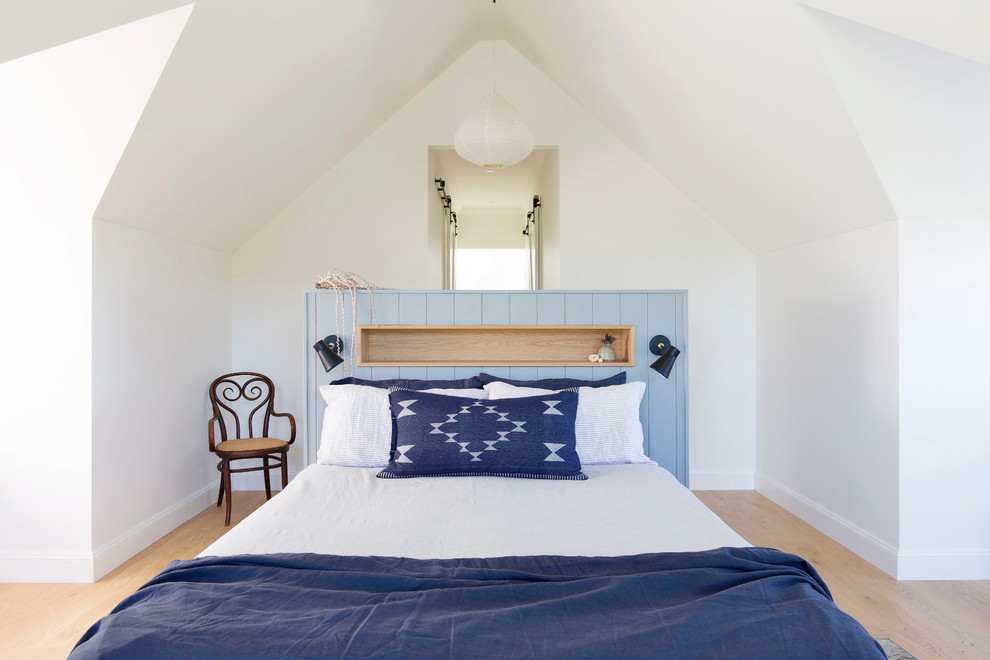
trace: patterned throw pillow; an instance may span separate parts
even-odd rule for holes
[[[466,379],[446,380],[429,380],[404,378],[371,380],[354,377],[345,377],[332,382],[331,384],[338,385],[352,384],[389,389],[394,387],[412,390],[441,389],[473,389],[482,388],[483,384],[480,378],[474,376]]]
[[[578,387],[579,402],[575,425],[578,452],[582,465],[628,463],[646,463],[653,462],[643,451],[644,435],[639,413],[646,386],[643,381],[633,381],[625,384],[598,388]],[[502,382],[493,382],[484,386],[490,401],[512,398],[551,394],[553,390],[525,387],[515,387]]]
[[[317,458],[319,464],[353,467],[383,467],[387,464],[394,441],[394,431],[388,391],[378,387],[332,383],[320,387],[321,394],[326,403]],[[473,398],[488,398],[485,390],[446,389],[432,389],[428,392]]]
[[[598,380],[587,380],[571,378],[549,378],[537,380],[515,380],[501,377],[482,372],[474,379],[486,385],[493,382],[500,382],[519,387],[525,387],[555,390],[561,390],[580,387],[589,387],[596,388],[624,384],[627,380],[627,375],[624,371],[609,377]]]
[[[426,476],[493,476],[550,479],[585,480],[575,446],[575,425],[578,395],[571,392],[503,400],[494,405],[483,399],[469,399],[419,392],[395,391],[389,394],[396,432],[395,447],[388,465],[377,476],[381,478],[400,478]]]

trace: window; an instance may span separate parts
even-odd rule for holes
[[[529,252],[525,249],[458,249],[455,264],[455,280],[457,289],[473,290],[478,289],[529,289]]]

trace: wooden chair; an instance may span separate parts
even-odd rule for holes
[[[209,394],[214,417],[208,423],[209,450],[221,458],[216,468],[222,473],[217,506],[221,505],[225,496],[227,500],[225,526],[229,526],[231,510],[231,473],[263,470],[267,498],[271,498],[270,470],[280,467],[283,490],[287,484],[288,479],[286,459],[289,447],[294,441],[296,432],[294,416],[287,413],[274,412],[275,389],[271,379],[261,374],[250,372],[237,372],[220,376],[210,385]],[[269,437],[269,425],[272,417],[287,417],[289,424],[289,438],[287,442],[279,439]],[[235,459],[262,459],[262,465],[233,469],[230,464]],[[220,429],[220,443],[215,442],[215,427]],[[242,436],[243,422],[246,422],[246,436]],[[263,419],[255,419],[256,414],[263,411]],[[262,422],[259,430],[256,422]],[[232,436],[229,428],[232,423]],[[261,432],[255,436],[256,429]]]

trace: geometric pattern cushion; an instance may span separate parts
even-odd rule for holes
[[[627,379],[627,375],[624,371],[610,377],[598,380],[586,380],[571,378],[551,378],[527,381],[509,379],[481,372],[477,378],[484,385],[494,382],[501,382],[520,387],[527,387],[554,390],[560,390],[581,387],[593,387],[593,388],[624,384]]]
[[[345,377],[330,383],[334,385],[350,384],[376,387],[384,389],[398,388],[414,390],[437,389],[479,389],[483,387],[483,383],[476,376],[465,379],[445,380],[429,380],[404,378],[371,380],[354,377]]]
[[[395,426],[395,444],[388,465],[377,475],[381,478],[400,478],[430,476],[490,476],[553,479],[585,480],[576,450],[575,425],[578,397],[576,393],[566,392],[496,401],[400,390],[389,394]]]
[[[632,463],[648,463],[653,461],[643,452],[644,435],[639,413],[646,386],[643,381],[634,381],[623,384],[596,388],[578,387],[579,402],[575,426],[578,454],[583,465]],[[551,394],[551,390],[512,386],[502,382],[492,382],[485,386],[491,403],[508,398]]]
[[[331,384],[320,387],[321,394],[326,403],[317,458],[319,464],[349,467],[384,467],[388,462],[393,441],[394,432],[388,389],[354,384]],[[468,396],[479,398],[487,398],[484,390],[441,389],[429,391],[433,393]]]

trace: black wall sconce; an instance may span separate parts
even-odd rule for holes
[[[330,335],[316,342],[313,347],[317,354],[327,373],[339,365],[344,361],[340,354],[344,349],[343,340],[334,335]]]
[[[650,368],[654,370],[666,378],[668,378],[678,355],[680,354],[680,350],[673,346],[668,338],[662,335],[656,335],[650,341],[649,346],[651,353],[660,357],[651,364]]]

